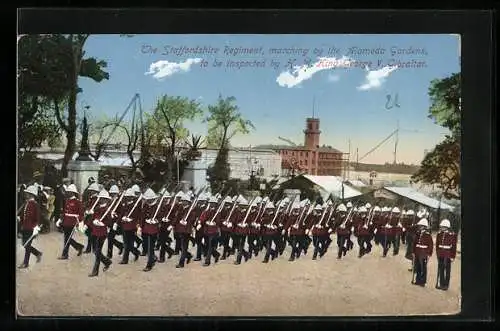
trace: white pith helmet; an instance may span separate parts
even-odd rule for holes
[[[156,199],[157,197],[156,193],[152,190],[153,189],[148,188],[143,195],[143,199],[148,200]]]
[[[444,219],[440,222],[439,226],[442,227],[450,228],[451,226],[451,224],[449,220],[448,219]]]
[[[98,195],[99,199],[100,198],[110,199],[110,197],[109,193],[105,190],[104,189],[100,191]]]
[[[418,221],[417,225],[426,226],[424,227],[429,227],[429,223],[427,219],[423,218],[419,221]]]
[[[38,194],[38,190],[36,186],[32,185],[28,186],[24,191],[26,193],[33,194],[31,195],[37,196]]]
[[[78,194],[78,192],[77,188],[75,184],[71,184],[67,186],[66,191],[67,192],[71,192],[77,194]]]
[[[112,185],[109,191],[110,194],[119,194],[120,192],[120,191],[117,185]]]
[[[98,184],[96,183],[92,183],[88,188],[89,191],[99,192],[101,191]]]

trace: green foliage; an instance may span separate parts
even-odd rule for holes
[[[427,154],[422,162],[420,170],[411,178],[416,182],[421,181],[430,184],[435,184],[444,191],[444,195],[447,199],[454,198],[459,198],[459,195],[453,192],[460,190],[460,144],[456,138],[448,136],[445,140],[437,145],[432,151]]]
[[[208,105],[209,116],[205,120],[209,125],[208,135],[210,143],[217,144],[219,148],[226,147],[230,140],[238,133],[244,134],[248,134],[250,130],[255,128],[251,121],[244,119],[239,110],[238,106],[234,104],[236,98],[232,96],[224,99],[220,94],[216,105]]]
[[[455,73],[449,77],[438,80],[433,80],[429,89],[429,95],[431,99],[431,105],[429,109],[429,118],[432,118],[438,124],[450,130],[452,134],[448,136],[431,151],[427,154],[422,162],[419,170],[412,176],[412,180],[416,182],[423,182],[429,184],[435,184],[443,190],[443,194],[445,198],[460,198],[460,146],[461,110],[460,106],[461,88],[460,73]]]
[[[430,87],[428,92],[431,100],[431,105],[428,117],[434,120],[435,123],[450,130],[454,137],[460,137],[461,119],[461,108],[460,104],[461,94],[461,77],[460,73],[455,73],[449,77],[442,79],[438,79],[431,81]]]

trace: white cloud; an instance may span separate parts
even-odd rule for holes
[[[149,68],[149,71],[144,74],[146,75],[151,75],[158,80],[162,80],[178,72],[188,72],[193,64],[197,64],[203,60],[200,58],[190,58],[185,61],[178,63],[166,61],[167,60],[162,60],[152,63]]]
[[[353,61],[349,58],[344,56],[341,58],[334,58],[320,57],[318,61],[313,64],[309,66],[305,64],[301,66],[294,66],[292,70],[282,72],[277,78],[276,81],[280,86],[290,88],[295,87],[302,82],[311,78],[316,73],[320,71],[325,70],[337,68],[346,68],[350,66]]]
[[[357,87],[358,90],[369,90],[373,88],[377,88],[381,86],[389,75],[399,67],[395,66],[386,66],[381,69],[370,71],[368,67],[366,67],[367,74],[366,76],[365,83]]]
[[[340,76],[339,75],[329,74],[328,77],[328,81],[331,82],[338,82],[340,80]]]

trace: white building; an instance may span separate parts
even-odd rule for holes
[[[270,179],[276,176],[281,176],[281,157],[279,153],[269,150],[246,148],[234,148],[229,151],[228,161],[230,168],[230,178],[246,180],[250,177],[252,170],[256,176],[263,178]],[[106,150],[100,158],[99,163],[103,166],[124,166],[126,167],[131,165],[129,158],[125,151],[121,150]],[[64,155],[64,151],[40,148],[35,150],[38,158],[42,159],[61,160]],[[205,163],[208,168],[215,163],[218,151],[217,149],[201,149],[201,161]],[[137,159],[141,156],[139,151],[134,153]],[[56,167],[60,168],[60,161],[56,163]],[[73,159],[77,158],[77,153],[74,154]]]
[[[263,178],[270,179],[277,176],[281,176],[281,164],[282,160],[280,154],[272,150],[263,149],[241,148],[234,148],[229,151],[228,160],[230,168],[230,178],[240,179],[244,180],[248,179],[253,171],[256,176]],[[209,167],[215,163],[218,151],[217,149],[201,149],[202,157],[202,161]]]

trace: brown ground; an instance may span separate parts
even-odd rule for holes
[[[56,259],[62,247],[62,234],[54,232],[36,238],[34,246],[45,252],[42,261],[37,264],[32,256],[30,268],[17,271],[18,314],[27,316],[40,315],[47,316],[68,315],[95,316],[143,315],[164,316],[228,316],[278,316],[343,316],[452,314],[460,312],[460,254],[453,264],[450,289],[446,292],[435,289],[437,261],[434,255],[429,264],[427,287],[423,288],[410,284],[412,273],[408,271],[409,263],[402,255],[381,258],[380,247],[375,245],[372,254],[361,259],[357,258],[357,247],[340,261],[336,259],[336,248],[332,242],[332,249],[321,260],[311,261],[311,252],[294,262],[288,262],[289,250],[277,260],[263,265],[261,255],[239,266],[233,265],[234,257],[209,267],[202,267],[200,262],[192,262],[183,269],[174,268],[178,257],[174,256],[164,264],[157,264],[151,272],[146,273],[141,270],[145,265],[145,257],[125,265],[118,265],[120,257],[115,254],[111,268],[94,279],[88,277],[93,261],[93,255],[83,255],[77,258],[75,250],[70,249],[70,260],[62,261]],[[22,262],[23,248],[18,244],[17,261]],[[79,242],[85,243],[85,237],[78,233],[76,237]]]

